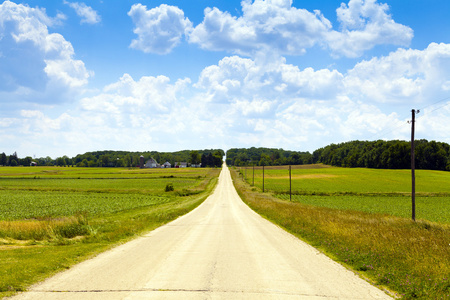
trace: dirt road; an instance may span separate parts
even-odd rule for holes
[[[224,167],[220,176],[219,183],[214,193],[197,209],[186,215],[137,239],[82,263],[32,288],[29,292],[19,295],[15,299],[391,299],[387,295],[301,241],[256,214],[243,203],[233,187],[228,168]]]

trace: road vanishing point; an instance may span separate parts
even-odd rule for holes
[[[333,261],[317,250],[258,215],[242,202],[233,185],[228,168],[224,165],[214,192],[197,208],[191,212],[130,242],[103,253],[92,259],[83,262],[39,284],[32,286],[27,292],[17,295],[12,299],[309,299],[391,299],[386,293],[370,284],[351,271]]]

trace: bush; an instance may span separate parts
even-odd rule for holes
[[[172,183],[168,183],[165,188],[165,192],[175,191],[174,190],[174,188]]]

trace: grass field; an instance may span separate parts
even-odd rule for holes
[[[195,208],[209,195],[216,183],[220,169],[201,168],[159,169],[91,168],[53,167],[1,167],[0,173],[0,298],[10,295],[71,265],[145,231],[151,230]],[[173,186],[173,191],[165,191],[168,185]]]
[[[253,179],[252,169],[247,170],[247,183],[242,180],[245,175],[245,170],[232,172],[235,186],[243,199],[253,210],[322,251],[332,258],[354,270],[380,287],[389,289],[402,299],[450,299],[450,249],[449,200],[450,172],[420,171],[421,199],[417,208],[420,220],[413,222],[410,218],[410,198],[404,195],[410,188],[408,171],[395,170],[345,169],[313,165],[293,170],[296,195],[291,203],[285,190],[289,188],[289,174],[285,167],[265,170],[265,190],[272,191],[262,193],[262,170],[259,170],[260,178],[255,175],[255,187],[251,186]]]
[[[401,217],[411,217],[411,170],[389,170],[354,168],[340,168],[321,165],[306,165],[304,166],[293,166],[291,172],[292,182],[292,201],[329,208],[360,211],[374,213],[388,214]],[[416,218],[435,222],[450,223],[450,172],[423,170],[416,170]],[[289,199],[289,171],[287,165],[278,167],[266,167],[264,171],[264,190],[275,193],[279,198],[284,200]],[[247,182],[262,190],[262,181],[263,177],[262,168],[258,167],[255,171],[253,180],[253,168],[241,169],[241,174],[245,177]]]

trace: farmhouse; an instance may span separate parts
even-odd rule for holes
[[[187,162],[175,162],[175,168],[185,168],[189,165],[188,164]]]
[[[171,168],[171,166],[170,162],[167,161],[160,167],[165,168]]]

